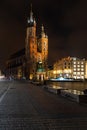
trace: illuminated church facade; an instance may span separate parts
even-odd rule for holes
[[[27,74],[28,74],[30,79],[35,78],[38,80],[44,80],[44,78],[46,78],[47,63],[48,57],[48,37],[45,33],[44,30],[44,26],[42,25],[41,29],[41,33],[38,37],[36,33],[37,32],[36,23],[35,19],[34,19],[32,10],[31,8],[30,14],[30,18],[27,19],[27,26],[26,33],[26,37],[25,52],[27,64],[26,62],[26,68]]]
[[[44,27],[42,24],[41,31],[41,32],[39,36],[37,36],[36,31],[37,33],[36,22],[33,16],[32,8],[31,7],[30,16],[27,20],[26,36],[25,41],[25,48],[22,50],[18,52],[17,52],[10,57],[7,62],[7,73],[10,75],[12,75],[16,77],[25,77],[29,79],[34,79],[44,81],[42,80],[46,79],[47,64],[48,58],[48,36],[45,34]]]

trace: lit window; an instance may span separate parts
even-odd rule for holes
[[[77,67],[80,67],[80,65],[77,65]]]
[[[73,63],[76,64],[76,62]]]
[[[74,72],[74,75],[76,75],[76,72]]]
[[[74,77],[75,80],[76,78],[76,76],[72,76]]]
[[[84,71],[83,67],[81,70],[82,71]]]
[[[76,71],[76,68],[74,68],[74,71]]]
[[[76,67],[76,65],[73,66]]]
[[[84,75],[84,72],[81,72],[81,75]]]
[[[85,65],[81,65],[81,68],[85,67],[83,66]]]
[[[76,94],[78,92],[75,90],[73,90],[73,93]]]
[[[54,69],[53,73],[56,74],[56,71]]]
[[[80,64],[80,62],[77,63]]]
[[[73,60],[76,60],[76,58],[73,58]]]
[[[81,62],[82,65],[84,62]]]
[[[82,79],[84,79],[84,76],[81,76]]]
[[[79,67],[77,70],[80,71]]]
[[[80,72],[77,72],[78,75],[80,75]]]

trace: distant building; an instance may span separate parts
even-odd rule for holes
[[[55,78],[60,77],[68,78],[81,79],[85,79],[87,74],[86,75],[86,70],[87,66],[86,68],[86,63],[85,59],[81,59],[74,57],[66,57],[68,58],[63,58],[55,63],[54,64],[53,70],[54,76]]]
[[[48,36],[45,34],[44,27],[42,24],[41,31],[41,33],[38,37],[36,34],[36,30],[37,30],[36,26],[36,22],[34,18],[33,19],[33,14],[32,9],[31,7],[30,16],[27,20],[26,36],[25,43],[25,49],[19,51],[14,54],[8,59],[7,64],[7,74],[10,75],[14,75],[16,77],[21,77],[25,76],[26,78],[38,80],[44,81],[42,80],[46,79],[47,64],[48,58]]]
[[[25,69],[25,49],[23,49],[11,55],[6,64],[6,75],[9,76],[13,76],[15,78],[20,78],[25,77],[26,72]]]

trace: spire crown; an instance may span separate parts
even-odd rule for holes
[[[29,27],[31,27],[37,24],[36,23],[36,22],[34,18],[33,18],[32,5],[31,3],[30,17],[31,18],[28,18],[27,22]]]
[[[32,9],[32,5],[31,3],[31,7],[30,16],[30,21],[33,22],[33,14]]]

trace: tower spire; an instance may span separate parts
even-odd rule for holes
[[[41,30],[41,36],[44,37],[45,37],[44,27],[42,23]]]
[[[32,7],[32,3],[30,7],[31,8],[30,11],[30,16],[27,20],[28,24],[29,27],[36,26],[36,22],[33,16]]]
[[[41,29],[42,29],[42,33],[44,33],[44,28],[43,23]]]
[[[33,22],[33,14],[32,9],[32,5],[31,3],[31,7],[30,16],[30,22]]]

